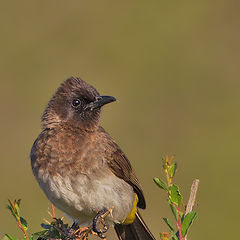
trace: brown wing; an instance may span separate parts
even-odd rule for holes
[[[146,206],[145,200],[141,186],[135,174],[129,161],[124,153],[109,135],[102,127],[99,127],[99,131],[103,134],[106,139],[107,137],[107,143],[112,146],[111,147],[112,151],[111,150],[110,160],[108,157],[108,164],[114,174],[120,178],[124,180],[131,185],[136,193],[137,193],[139,201],[137,206],[145,210]]]

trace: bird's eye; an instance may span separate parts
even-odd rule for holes
[[[75,107],[79,106],[81,102],[80,101],[80,100],[76,98],[77,99],[73,99],[72,104],[73,107]]]

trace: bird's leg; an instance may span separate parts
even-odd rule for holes
[[[105,238],[104,233],[106,233],[109,228],[109,224],[106,223],[105,218],[109,213],[112,217],[112,213],[113,207],[108,210],[103,210],[99,211],[93,220],[92,227],[92,231],[96,233],[99,237],[103,239]],[[103,226],[102,228],[98,226],[101,224]]]
[[[112,217],[112,213],[113,207],[108,210],[103,210],[97,213],[97,214],[93,220],[93,222],[91,226],[82,228],[78,227],[76,231],[75,230],[74,235],[78,237],[79,240],[85,240],[88,238],[88,234],[91,234],[96,235],[103,239],[105,239],[105,237],[102,233],[106,233],[109,227],[107,223],[106,223],[104,219],[109,213]],[[102,230],[99,226],[99,224],[100,224],[104,225],[103,226]]]
[[[74,234],[77,238],[75,239],[82,240],[87,240],[88,238],[88,234],[92,232],[92,226],[88,227],[84,227],[80,228],[80,227],[76,230]]]
[[[88,227],[80,227],[78,223],[74,221],[70,229],[69,228],[70,237],[71,235],[73,239],[82,240],[87,240],[88,238],[88,234],[91,233],[92,233],[92,226]]]
[[[102,210],[100,211],[99,211],[95,217],[94,216],[92,227],[93,232],[95,232],[99,237],[104,238],[103,233],[104,233],[108,230],[109,226],[108,225],[105,221],[103,217],[103,215],[108,211],[106,210]],[[103,226],[103,228],[101,228],[100,229],[99,224],[102,224]]]

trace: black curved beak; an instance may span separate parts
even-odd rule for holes
[[[112,102],[116,101],[116,98],[115,98],[111,96],[98,96],[95,101],[90,103],[88,106],[88,108],[90,108],[92,110],[98,108],[100,108],[105,105]]]

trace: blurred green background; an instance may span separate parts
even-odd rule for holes
[[[159,240],[159,232],[168,230],[161,217],[171,216],[164,192],[157,188],[151,179],[156,176],[163,176],[161,158],[163,154],[175,154],[179,167],[176,178],[186,202],[192,181],[196,178],[200,179],[196,210],[200,215],[190,231],[189,239],[206,239],[235,238],[239,223],[239,202],[240,192],[238,176],[240,165],[239,157],[240,121],[240,80],[239,59],[240,55],[239,8],[239,1],[230,0],[226,1],[157,1],[153,0],[145,1],[113,1],[105,0],[79,1],[47,0],[35,1],[31,0],[15,1],[9,0],[0,2],[0,23],[1,27],[0,50],[0,107],[1,111],[0,138],[1,157],[0,180],[1,185],[0,204],[0,232],[21,236],[12,217],[5,207],[7,199],[22,198],[22,214],[29,222],[31,231],[38,231],[43,218],[47,218],[48,201],[40,189],[31,172],[29,153],[32,143],[40,132],[40,117],[49,99],[62,81],[71,76],[78,76],[96,87],[101,93],[115,96],[120,101],[104,108],[102,116],[102,124],[119,144],[132,163],[143,186],[147,202],[147,209],[142,213],[151,230]]]

